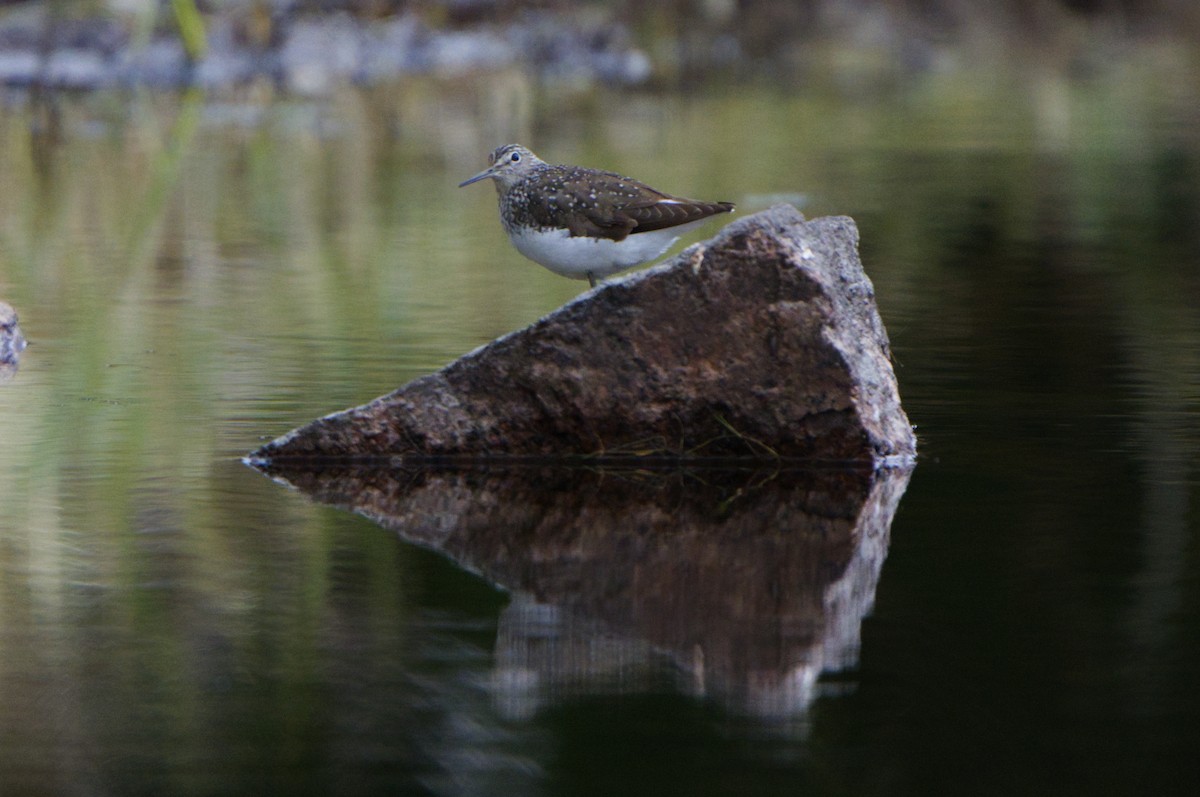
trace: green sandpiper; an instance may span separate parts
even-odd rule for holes
[[[520,144],[506,144],[489,155],[489,167],[459,184],[459,188],[487,178],[494,180],[498,192],[501,221],[510,240],[519,252],[555,273],[573,279],[587,279],[593,288],[597,279],[652,261],[664,253],[681,235],[715,215],[734,211],[734,203],[700,201],[670,195],[630,178],[611,172],[575,166],[548,164]]]

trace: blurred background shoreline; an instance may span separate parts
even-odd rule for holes
[[[303,95],[326,94],[344,85],[370,85],[407,76],[459,77],[475,73],[519,68],[547,82],[579,86],[598,85],[678,90],[695,84],[765,78],[788,85],[836,82],[842,89],[864,91],[916,76],[1001,69],[1046,80],[1079,78],[1133,66],[1180,75],[1200,59],[1200,6],[1186,0],[1008,0],[983,4],[949,0],[685,0],[663,3],[481,0],[112,0],[105,2],[4,2],[0,8],[0,83],[10,88],[86,90],[135,87],[280,90]]]

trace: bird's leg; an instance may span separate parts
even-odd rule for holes
[[[591,271],[588,271],[587,274],[588,281],[591,288],[596,288],[596,282],[594,277]]]

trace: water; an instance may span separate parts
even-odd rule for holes
[[[1197,783],[1200,653],[1195,456],[1200,437],[1200,150],[1193,79],[1165,84],[1119,73],[1063,85],[1057,106],[1016,80],[939,77],[877,96],[820,88],[796,93],[765,87],[683,96],[576,94],[515,83],[423,83],[341,95],[328,103],[225,104],[165,96],[63,98],[56,113],[16,103],[0,119],[0,297],[17,307],[30,346],[0,396],[0,782],[12,793],[335,794],[1193,793]],[[695,615],[632,590],[607,603],[564,588],[555,604],[496,588],[493,560],[454,561],[353,513],[311,501],[242,466],[239,456],[307,419],[375,397],[553,309],[582,289],[522,260],[501,237],[491,190],[453,187],[478,169],[500,130],[549,158],[606,166],[685,194],[739,201],[747,211],[779,194],[802,198],[806,213],[854,215],[897,358],[902,397],[921,438],[921,457],[871,572],[843,654],[803,695],[721,689],[711,655],[702,668],[672,634]],[[731,638],[715,620],[693,628],[708,650]],[[683,579],[663,595],[712,597],[705,582]],[[579,547],[611,539],[600,525],[576,530]],[[545,497],[604,495],[589,481]],[[690,507],[696,494],[675,482],[666,491]],[[716,561],[746,565],[736,547]]]

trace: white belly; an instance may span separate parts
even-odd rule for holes
[[[587,279],[589,273],[596,278],[602,278],[626,269],[649,262],[664,253],[691,225],[682,225],[677,227],[630,235],[620,242],[577,236],[573,237],[565,230],[532,231],[524,230],[512,233],[509,238],[520,253],[559,275],[577,279]]]

